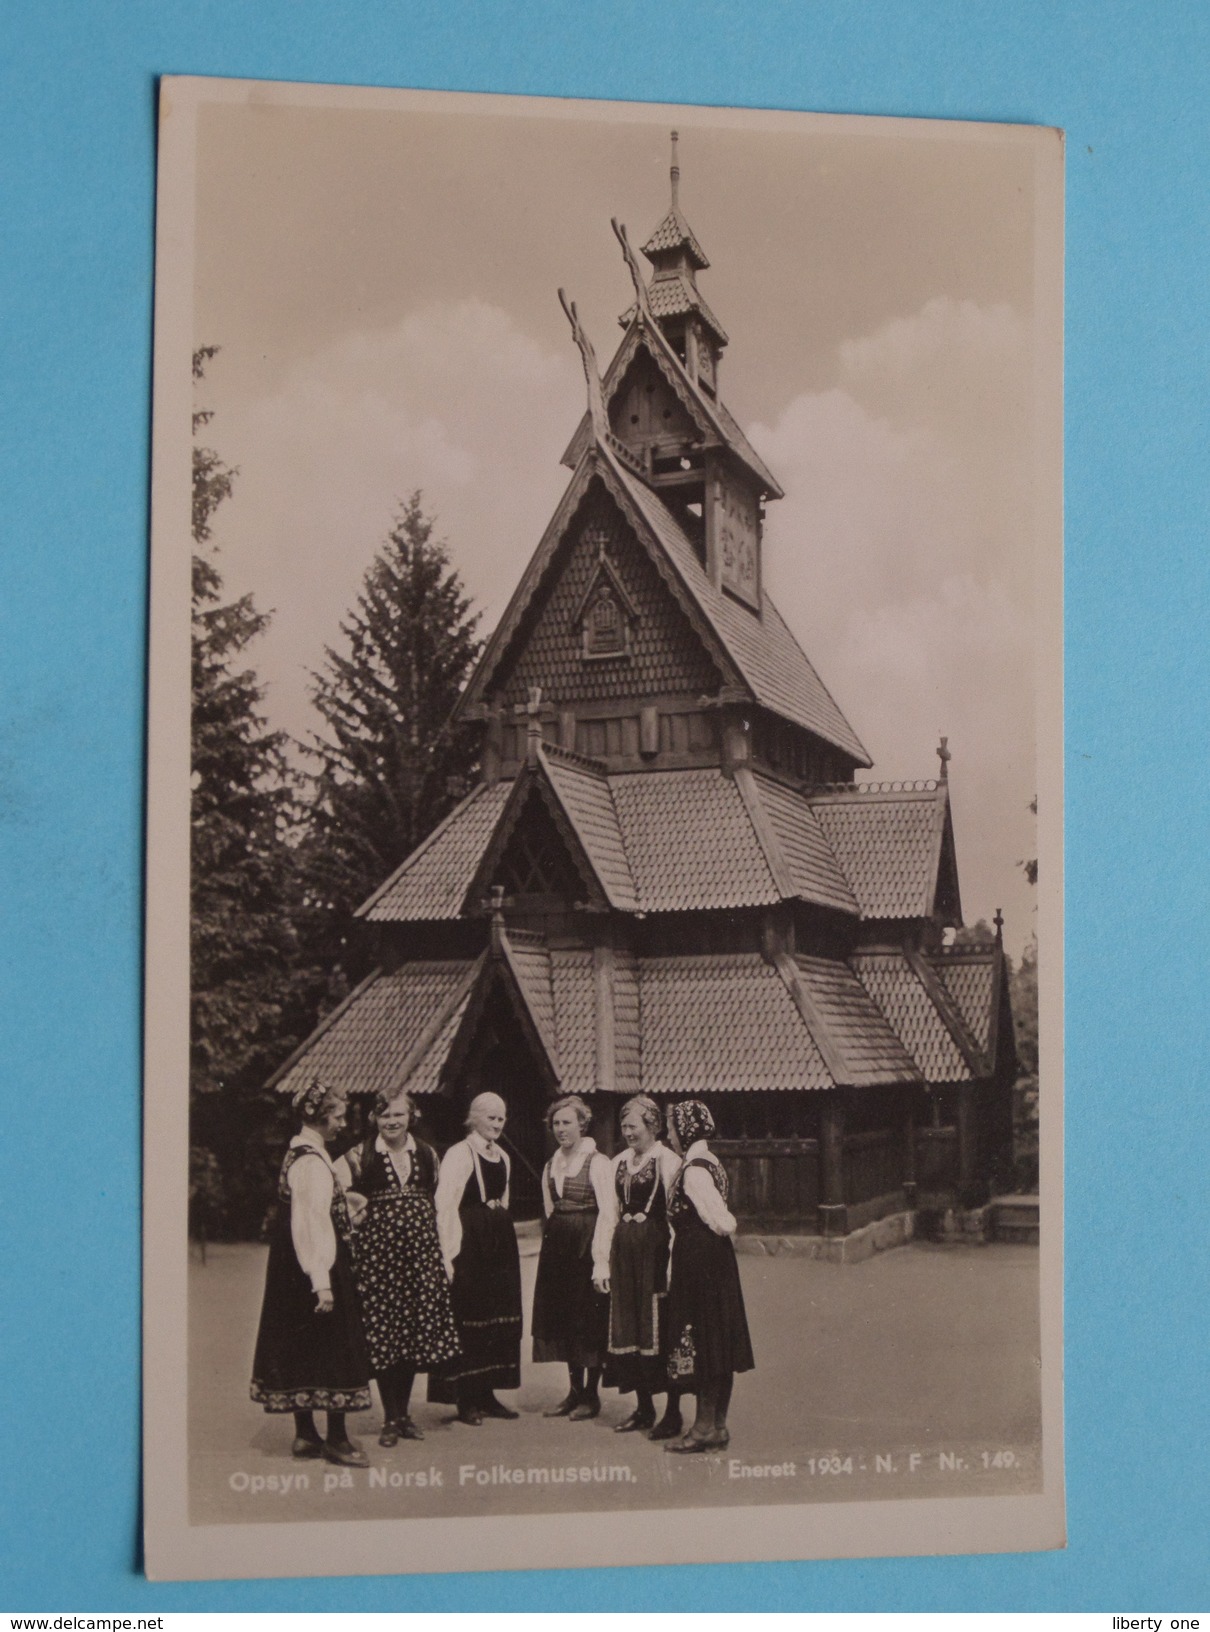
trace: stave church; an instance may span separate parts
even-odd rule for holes
[[[938,778],[902,784],[860,779],[871,759],[764,589],[764,515],[782,490],[725,406],[720,389],[727,335],[697,285],[709,261],[680,209],[674,136],[670,209],[642,248],[649,273],[614,223],[634,292],[618,350],[602,375],[573,305],[560,294],[584,362],[589,405],[563,457],[570,481],[459,703],[482,732],[480,783],[358,911],[379,966],[280,1068],[269,1085],[288,1093],[315,1075],[362,1096],[406,1087],[416,1099],[425,1133],[443,1146],[459,1136],[468,1100],[489,1086],[508,1101],[515,1212],[536,1216],[550,1098],[575,1091],[591,1104],[600,1148],[618,1149],[617,1112],[627,1095],[703,1098],[714,1114],[734,1208],[745,1230],[839,1237],[896,1213],[978,1205],[1010,1165],[1016,1060],[1000,925],[994,945],[952,945],[962,917],[945,739]]]

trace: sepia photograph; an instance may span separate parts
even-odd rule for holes
[[[156,273],[147,905],[144,1464],[148,1574],[164,1579],[1035,1550],[1062,1546],[1062,133],[1037,127],[169,78],[161,82]]]

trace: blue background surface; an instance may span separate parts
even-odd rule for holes
[[[1208,1601],[1206,1068],[1207,916],[1207,491],[1210,236],[1204,171],[1210,148],[1210,9],[1196,0],[1013,0],[663,0],[663,4],[388,0],[47,0],[0,8],[0,338],[0,889],[0,1083],[4,1115],[0,1289],[5,1415],[0,1605],[36,1610],[580,1608],[1206,1609]],[[508,1575],[149,1586],[138,1573],[140,884],[155,77],[170,72],[1037,122],[1067,129],[1067,897],[1068,901],[1067,1232],[1069,1550],[1051,1555]]]

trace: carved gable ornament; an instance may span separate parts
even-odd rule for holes
[[[628,658],[631,652],[633,631],[638,621],[637,610],[607,552],[606,534],[590,529],[585,536],[588,546],[596,548],[597,558],[587,591],[576,614],[575,624],[579,636],[581,655],[585,661]]]

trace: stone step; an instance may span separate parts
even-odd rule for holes
[[[993,1198],[987,1206],[990,1239],[1003,1242],[1038,1243],[1040,1239],[1040,1204],[1038,1196],[1022,1196],[1012,1195]]]

